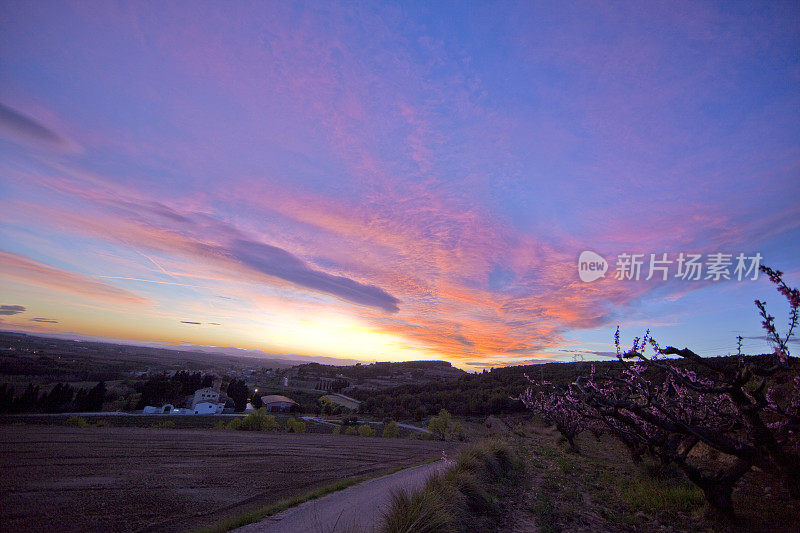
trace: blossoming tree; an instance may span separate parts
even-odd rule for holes
[[[534,383],[522,397],[527,406],[540,412],[545,419],[555,424],[574,447],[574,435],[592,425],[599,426],[626,444],[636,459],[645,453],[678,466],[703,492],[710,507],[731,518],[734,513],[731,497],[734,485],[754,466],[784,479],[792,498],[800,498],[800,378],[798,361],[790,357],[788,345],[798,322],[800,291],[787,286],[780,271],[761,267],[789,303],[789,324],[783,336],[776,330],[774,317],[768,313],[764,302],[756,301],[767,338],[775,350],[767,356],[744,356],[740,350],[735,360],[703,358],[688,348],[660,347],[648,332],[641,338],[636,338],[628,351],[621,350],[618,328],[614,339],[620,368],[618,372],[599,375],[593,369],[567,388],[541,388],[546,384]],[[720,451],[724,458],[710,459],[707,454],[697,453],[704,448]]]

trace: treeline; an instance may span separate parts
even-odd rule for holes
[[[184,405],[187,396],[192,395],[199,389],[212,386],[216,376],[197,372],[180,371],[170,375],[165,373],[149,377],[146,381],[138,382],[134,387],[137,392],[141,394],[140,398],[134,409],[142,409],[146,406],[158,406],[169,403],[179,407]]]
[[[19,396],[15,396],[14,388],[7,384],[0,385],[0,413],[29,413],[38,412],[51,413],[74,412],[94,412],[101,411],[107,394],[105,383],[101,381],[92,388],[81,388],[77,389],[71,385],[59,383],[49,391],[41,392],[40,387],[29,384]]]

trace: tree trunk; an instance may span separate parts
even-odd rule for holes
[[[735,514],[732,502],[732,486],[725,486],[711,483],[701,487],[706,500],[710,507],[713,513],[717,514],[721,518],[725,520],[731,520],[735,518]]]
[[[690,480],[702,490],[712,512],[725,520],[731,520],[735,518],[735,514],[732,502],[732,492],[736,483],[752,467],[748,461],[738,460],[732,465],[722,472],[711,473],[700,469],[683,461],[677,461],[678,466],[686,473]]]
[[[575,442],[575,437],[572,435],[565,435],[565,437],[569,445],[570,452],[577,454],[580,454],[580,450]]]

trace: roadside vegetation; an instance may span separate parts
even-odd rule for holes
[[[523,462],[514,446],[506,442],[491,439],[479,442],[468,447],[461,452],[452,467],[430,479],[422,490],[410,493],[401,491],[394,495],[392,505],[385,517],[381,530],[385,533],[419,533],[445,531],[485,531],[497,528],[507,520],[511,498],[518,485],[522,482],[524,469]]]

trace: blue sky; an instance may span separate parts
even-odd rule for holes
[[[735,337],[760,335],[753,298],[765,298],[779,317],[782,303],[764,278],[756,281],[615,280],[613,263],[620,253],[758,254],[796,285],[800,276],[800,147],[800,9],[796,3],[586,3],[472,2],[333,4],[276,2],[236,3],[5,2],[0,8],[0,293],[3,305],[22,305],[26,311],[1,317],[6,328],[376,360],[445,359],[465,368],[573,358],[609,351],[617,323],[630,338],[649,326],[663,343],[688,345],[710,355],[735,350]],[[587,284],[578,279],[577,256],[584,250],[596,251],[612,263],[607,277]],[[767,350],[766,343],[752,339],[751,351]]]

